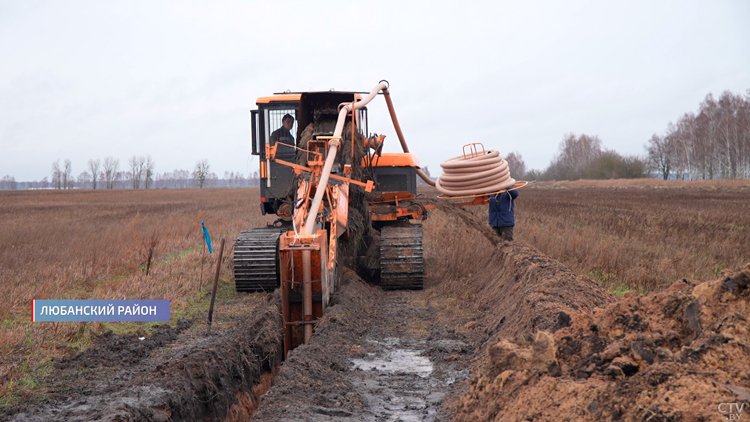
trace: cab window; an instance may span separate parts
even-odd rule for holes
[[[293,146],[296,145],[297,124],[296,109],[267,109],[265,112],[265,118],[266,128],[265,132],[267,136],[266,140],[269,145],[283,144],[278,146],[277,153],[282,154],[294,154],[295,151]],[[291,125],[285,122],[290,118],[284,119],[285,116],[289,116],[293,119]]]

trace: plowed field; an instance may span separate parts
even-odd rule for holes
[[[308,345],[297,348],[280,364],[278,295],[233,293],[229,257],[224,262],[215,323],[209,332],[205,324],[206,291],[197,292],[201,260],[199,222],[204,220],[231,240],[240,229],[264,223],[256,213],[254,190],[168,191],[166,196],[148,192],[92,193],[98,214],[82,204],[77,192],[61,192],[54,196],[2,196],[0,212],[14,217],[2,221],[4,276],[25,287],[21,298],[7,293],[14,306],[5,310],[0,381],[3,420],[140,420],[317,421],[631,420],[636,421],[738,420],[750,399],[750,332],[747,318],[750,293],[749,219],[750,189],[744,184],[713,187],[702,185],[637,186],[538,185],[524,189],[517,203],[517,241],[501,242],[487,225],[485,208],[462,209],[428,197],[423,202],[436,205],[423,229],[427,272],[424,291],[385,292],[342,268],[339,290]],[[133,218],[150,230],[126,249],[131,258],[114,261],[95,258],[83,280],[56,275],[54,264],[26,278],[22,257],[11,257],[30,226],[38,233],[58,233],[66,225],[97,221],[114,237],[118,226],[132,230]],[[24,321],[26,292],[37,298],[83,298],[131,291],[133,282],[148,287],[148,295],[165,294],[180,311],[169,325],[68,323],[35,325]],[[158,234],[157,259],[148,277],[143,273],[140,251]],[[24,251],[47,246],[36,235]],[[50,210],[66,218],[50,218]]]

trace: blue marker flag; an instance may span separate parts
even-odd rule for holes
[[[202,230],[204,234],[204,237],[210,254],[211,252],[212,254],[212,248],[210,236],[207,229],[204,224],[204,220],[201,223]]]

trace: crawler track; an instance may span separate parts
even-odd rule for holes
[[[381,230],[380,245],[381,287],[387,290],[417,290],[423,288],[424,274],[424,264],[422,242],[423,231],[421,225],[406,225],[404,226],[386,226]]]
[[[249,292],[272,291],[279,286],[278,259],[278,243],[279,235],[286,229],[275,227],[263,227],[246,231],[242,231],[236,241],[234,253],[234,266],[235,286],[237,292]]]

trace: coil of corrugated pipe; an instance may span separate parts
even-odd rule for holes
[[[495,192],[512,187],[516,182],[510,175],[507,161],[501,157],[497,150],[489,150],[482,154],[471,157],[460,156],[449,159],[440,163],[444,173],[436,180],[436,188],[442,194],[448,196],[461,196],[480,195]]]

